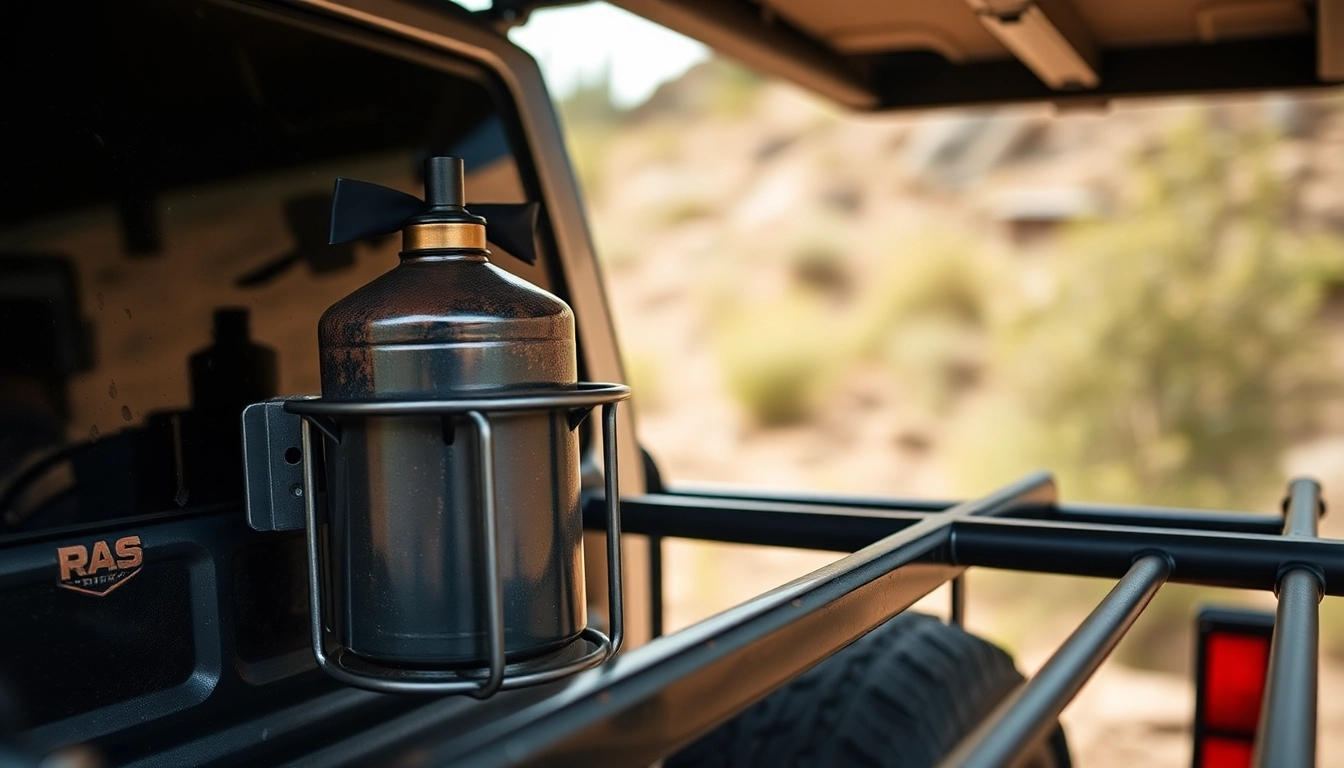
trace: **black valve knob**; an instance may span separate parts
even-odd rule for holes
[[[430,211],[461,209],[465,204],[465,195],[464,164],[462,159],[453,157],[430,157],[424,163],[425,175],[426,201]]]
[[[344,178],[336,179],[332,202],[329,243],[333,245],[392,233],[409,224],[450,223],[457,222],[485,225],[488,239],[524,262],[534,264],[537,258],[535,241],[538,207],[536,203],[512,204],[479,204],[472,206],[480,216],[465,209],[464,163],[459,157],[429,157],[424,162],[426,199],[422,200],[412,195],[374,183]]]

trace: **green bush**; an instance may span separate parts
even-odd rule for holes
[[[758,303],[728,312],[717,333],[716,350],[727,387],[736,401],[745,408],[753,423],[762,427],[777,427],[808,421],[818,407],[825,385],[840,367],[843,346],[836,344],[836,328],[816,303],[797,296],[790,296],[783,299]]]
[[[963,239],[930,233],[913,233],[900,238],[888,263],[865,283],[856,330],[859,356],[884,366],[902,387],[934,415],[944,416],[959,402],[959,398],[979,383],[985,362],[984,341],[993,310],[992,301],[998,274],[997,263]]]
[[[707,90],[705,101],[701,106],[706,112],[730,118],[743,118],[749,114],[766,81],[758,74],[729,60],[719,57],[714,58],[697,66],[706,70],[707,78],[712,84]]]
[[[715,206],[710,201],[694,198],[684,197],[671,200],[659,210],[655,212],[655,216],[661,225],[668,228],[679,226],[693,221],[711,218],[717,213]]]
[[[662,360],[657,354],[629,345],[624,345],[623,366],[636,403],[639,408],[651,411],[661,407],[665,400],[665,386]]]
[[[803,243],[791,253],[789,269],[792,278],[799,287],[834,301],[844,301],[850,298],[854,288],[854,283],[846,255],[837,247],[827,242]]]

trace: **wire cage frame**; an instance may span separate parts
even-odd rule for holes
[[[597,666],[613,656],[623,644],[624,633],[616,410],[619,402],[629,397],[629,387],[617,384],[582,383],[571,389],[523,391],[434,400],[341,402],[317,398],[286,401],[285,410],[301,416],[302,486],[312,649],[318,667],[342,683],[382,693],[465,694],[485,699],[500,691],[551,682]],[[398,418],[415,416],[463,416],[471,423],[479,461],[476,480],[481,490],[481,539],[478,543],[485,563],[486,644],[489,664],[483,669],[412,670],[387,666],[357,657],[329,639],[323,612],[324,578],[316,479],[317,455],[313,429],[339,440],[342,417]],[[498,534],[498,511],[494,496],[495,478],[492,414],[538,411],[586,412],[600,406],[604,479],[604,528],[608,540],[607,565],[609,634],[589,625],[582,630],[577,642],[586,645],[575,653],[574,644],[539,659],[509,664],[506,658],[503,593]]]

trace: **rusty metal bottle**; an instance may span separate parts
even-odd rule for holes
[[[495,494],[505,615],[505,645],[510,663],[562,648],[577,637],[586,624],[580,518],[577,435],[563,411],[491,415],[495,487],[478,488],[479,463],[472,423],[465,418],[424,416],[352,418],[342,422],[339,442],[328,437],[325,443],[332,634],[355,655],[378,663],[413,667],[480,667],[487,661],[484,569],[481,548],[481,493]],[[426,199],[420,212],[400,220],[403,243],[400,265],[330,307],[319,321],[322,398],[337,401],[425,401],[524,389],[571,388],[577,381],[574,317],[565,302],[489,263],[485,221],[464,209],[463,164],[458,158],[432,158],[425,163]],[[333,207],[333,240],[342,206]],[[380,212],[363,210],[357,214],[376,218]]]

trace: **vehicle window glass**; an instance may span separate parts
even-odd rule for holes
[[[70,43],[57,48],[0,31],[3,41],[0,190],[0,534],[241,500],[238,412],[244,403],[276,395],[318,392],[316,321],[328,305],[395,265],[399,237],[333,247],[325,244],[332,182],[337,175],[363,179],[420,194],[419,161],[430,154],[458,154],[467,160],[469,202],[522,202],[528,198],[494,89],[480,74],[447,61],[413,60],[356,45],[256,13],[203,3],[153,2],[133,4],[31,4],[7,11],[35,16],[9,30],[60,24]],[[546,286],[545,272],[505,257],[496,261]]]

